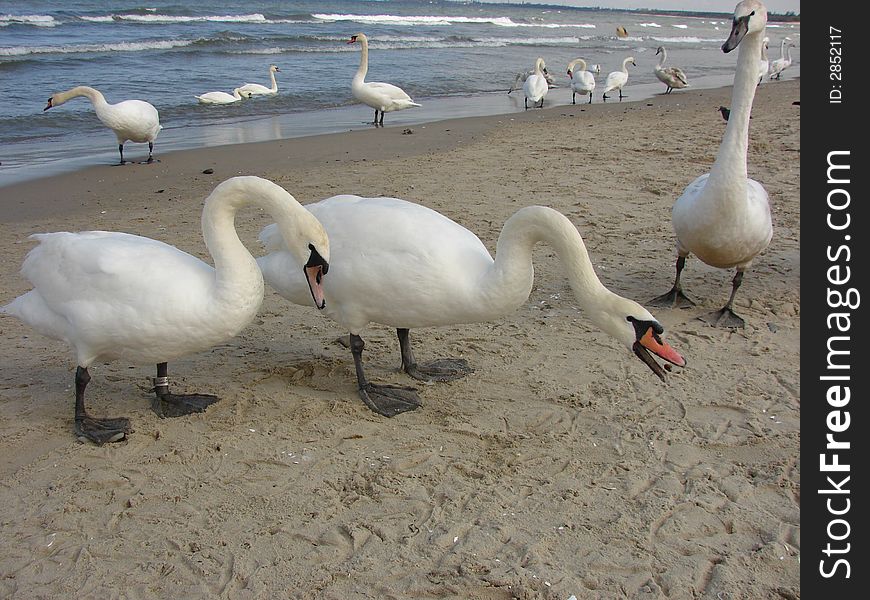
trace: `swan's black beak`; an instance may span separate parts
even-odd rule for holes
[[[52,98],[49,98],[46,106],[43,110],[44,111],[48,110],[48,109],[52,108]]]
[[[311,294],[317,308],[321,309],[325,308],[326,303],[325,296],[322,284],[323,278],[328,271],[329,267],[328,262],[323,258],[312,244],[308,244],[311,251],[309,259],[303,269],[308,283]]]
[[[356,43],[357,41],[357,36],[355,35],[350,38],[350,40],[346,43],[349,44]]]
[[[733,19],[733,21],[731,33],[723,45],[721,50],[725,53],[728,53],[735,49],[746,34],[748,30],[748,21],[754,12],[749,15]]]
[[[651,352],[672,364],[682,367],[686,365],[685,359],[672,347],[668,343],[664,342],[660,336],[664,329],[657,321],[640,321],[631,319],[638,337],[633,345],[633,351],[661,380],[665,382],[665,371],[650,354]]]

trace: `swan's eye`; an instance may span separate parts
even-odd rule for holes
[[[630,315],[626,317],[626,320],[629,322],[634,322],[635,320],[635,318]]]

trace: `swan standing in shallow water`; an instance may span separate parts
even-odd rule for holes
[[[207,104],[228,104],[237,102],[245,98],[249,98],[251,94],[243,94],[240,92],[240,88],[235,88],[231,94],[221,91],[208,92],[198,96],[195,96],[200,103]]]
[[[49,99],[44,111],[61,105],[73,98],[84,96],[90,100],[97,116],[102,123],[114,131],[118,141],[118,147],[120,155],[120,164],[124,164],[123,145],[127,140],[138,143],[149,143],[149,154],[147,162],[153,162],[153,143],[162,127],[159,121],[159,115],[157,109],[149,103],[141,100],[126,100],[113,104],[109,104],[101,92],[89,86],[78,86],[66,91],[53,94]]]
[[[589,95],[588,103],[592,103],[594,89],[596,84],[593,72],[587,70],[587,65],[584,59],[579,58],[570,62],[567,67],[567,76],[571,79],[572,97],[572,104],[576,103],[575,98],[576,94]],[[577,65],[581,65],[578,70],[573,69]]]
[[[375,110],[373,124],[383,126],[384,113],[420,106],[420,104],[413,102],[409,95],[400,88],[392,84],[379,82],[366,82],[365,78],[368,70],[368,46],[367,37],[361,32],[349,38],[348,44],[361,43],[360,64],[352,82],[352,93],[356,99]]]
[[[607,93],[616,89],[619,91],[619,96],[620,102],[623,97],[622,90],[628,79],[628,71],[627,66],[630,62],[633,66],[637,66],[633,57],[628,57],[623,61],[621,70],[612,72],[608,74],[602,96],[602,100],[606,101],[607,97]]]
[[[247,97],[258,95],[275,95],[278,91],[277,81],[275,75],[276,72],[280,72],[280,69],[275,65],[270,65],[269,72],[271,83],[271,87],[267,87],[263,85],[254,83],[246,83],[238,88],[240,93],[244,95],[247,94]]]
[[[695,304],[682,293],[680,278],[688,254],[693,254],[710,266],[727,269],[737,267],[730,297],[723,309],[701,318],[714,326],[742,327],[746,324],[732,309],[734,298],[753,259],[768,246],[772,236],[772,222],[768,196],[762,185],[747,177],[747,156],[750,114],[757,85],[757,65],[767,20],[767,10],[759,0],[745,0],[736,5],[731,33],[721,49],[727,54],[740,45],[733,87],[730,113],[721,144],[710,172],[699,177],[688,185],[672,208],[672,222],[677,241],[676,277],[671,291],[651,302],[655,306],[676,306],[683,302]]]
[[[532,250],[539,240],[552,246],[564,266],[577,302],[591,322],[630,349],[663,380],[664,372],[649,352],[682,367],[685,363],[682,357],[660,338],[664,328],[643,307],[608,290],[597,278],[581,236],[569,219],[553,209],[537,206],[522,208],[506,221],[498,240],[495,261],[477,236],[440,213],[420,205],[394,198],[363,198],[351,195],[340,195],[304,206],[322,223],[330,239],[333,264],[324,286],[327,314],[350,332],[350,344],[355,364],[359,394],[369,409],[389,417],[421,405],[414,389],[368,383],[363,371],[362,354],[365,345],[360,333],[371,321],[397,328],[404,372],[421,380],[451,380],[470,372],[464,361],[441,360],[427,366],[417,364],[411,349],[409,333],[410,328],[484,322],[506,316],[526,302],[533,287]],[[304,303],[305,280],[287,266],[290,258],[273,224],[259,234],[268,253],[257,260],[269,285],[293,303]]]
[[[174,395],[169,392],[166,361],[210,348],[236,335],[253,320],[264,298],[264,283],[257,263],[238,237],[234,225],[235,212],[248,205],[258,206],[274,217],[288,245],[287,266],[299,270],[318,308],[324,305],[322,278],[328,269],[329,245],[323,226],[284,189],[268,180],[249,176],[232,178],[218,185],[206,200],[202,215],[202,234],[215,266],[160,241],[125,233],[100,231],[33,234],[39,244],[27,254],[21,272],[35,287],[0,309],[2,313],[13,315],[43,335],[67,342],[73,350],[77,366],[75,378],[75,433],[100,444],[120,440],[131,431],[128,418],[96,419],[85,410],[85,389],[90,379],[88,368],[93,364],[120,358],[139,363],[158,363],[153,408],[159,415],[176,416],[204,410],[218,398],[205,395]]]
[[[507,93],[510,94],[514,91],[522,88],[522,84],[527,80],[530,75],[534,74],[534,69],[516,73],[514,81]],[[552,76],[545,67],[543,70],[543,74],[548,83],[548,87],[553,87],[554,83],[554,80]]]
[[[533,104],[539,103],[538,108],[542,108],[544,99],[548,92],[549,86],[544,75],[545,65],[544,59],[539,57],[536,61],[534,71],[524,82],[523,87],[525,97],[524,102],[524,106],[527,111],[528,107],[528,101],[531,100]]]
[[[678,67],[663,67],[667,57],[667,52],[663,45],[657,48],[656,54],[662,54],[659,62],[654,68],[654,73],[659,80],[666,84],[667,88],[665,94],[669,94],[674,89],[682,89],[689,86],[685,73]]]
[[[787,37],[782,40],[781,47],[781,57],[770,63],[770,74],[769,79],[781,79],[781,73],[792,64],[791,49],[796,44],[789,38]]]

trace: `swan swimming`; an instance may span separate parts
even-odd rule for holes
[[[125,233],[100,231],[44,233],[30,236],[40,243],[29,252],[20,270],[34,288],[1,308],[0,313],[15,316],[41,334],[67,343],[72,349],[77,366],[75,378],[75,433],[99,444],[121,440],[131,431],[128,418],[99,419],[90,416],[85,409],[85,389],[90,379],[89,368],[92,364],[122,358],[133,362],[157,364],[152,409],[163,417],[201,412],[218,398],[208,395],[176,395],[170,393],[166,362],[182,356],[203,351],[236,335],[253,320],[264,298],[264,280],[254,258],[241,242],[235,230],[234,219],[237,210],[253,204],[273,216],[287,245],[286,267],[299,270],[317,307],[324,308],[322,281],[328,270],[329,244],[323,226],[283,188],[257,176],[232,177],[217,186],[205,201],[202,216],[202,233],[215,267],[164,242]]]
[[[572,97],[572,104],[576,103],[575,98],[575,94],[588,95],[589,97],[588,103],[592,103],[594,89],[596,84],[594,75],[591,71],[587,70],[587,64],[581,57],[570,62],[567,67],[567,76],[571,79]],[[580,65],[579,69],[574,69],[575,65]]]
[[[245,98],[249,98],[251,94],[247,93],[242,94],[239,88],[235,88],[232,94],[221,91],[208,92],[194,97],[202,104],[228,104],[237,102]]]
[[[527,111],[528,107],[528,101],[531,100],[533,104],[539,103],[538,108],[542,108],[544,99],[548,92],[549,86],[543,72],[546,68],[544,59],[540,57],[536,59],[534,71],[525,81],[523,85],[524,95],[524,106]]]
[[[371,321],[398,329],[403,371],[420,380],[450,380],[470,372],[465,362],[447,359],[428,365],[418,365],[411,349],[409,330],[413,328],[484,322],[508,315],[526,302],[533,288],[532,248],[540,241],[551,244],[564,266],[575,297],[588,319],[637,355],[658,376],[665,379],[665,373],[649,352],[681,367],[686,361],[661,338],[664,329],[645,308],[608,290],[597,277],[580,234],[570,220],[558,211],[540,206],[523,207],[507,220],[498,239],[494,260],[477,235],[432,209],[397,198],[364,198],[352,195],[339,195],[304,206],[324,225],[330,240],[333,264],[325,284],[326,314],[350,332],[350,345],[356,369],[359,396],[370,409],[387,417],[419,407],[420,399],[412,388],[371,384],[363,372],[362,355],[365,344],[360,334]],[[259,234],[268,254],[257,259],[267,283],[286,299],[297,304],[304,303],[305,280],[287,266],[290,259],[274,225],[269,225]]]
[[[628,71],[627,67],[630,62],[634,66],[637,66],[633,57],[628,57],[623,61],[621,70],[609,73],[606,79],[604,89],[602,94],[602,98],[605,102],[607,98],[607,93],[616,89],[619,91],[619,96],[620,102],[623,97],[622,90],[628,79]]]
[[[678,67],[665,67],[664,64],[667,58],[667,52],[664,46],[659,46],[656,51],[656,55],[661,54],[659,62],[654,68],[654,73],[659,80],[666,84],[667,88],[665,94],[669,94],[674,89],[682,89],[689,86],[688,80],[683,70]]]
[[[767,22],[767,10],[759,0],[745,0],[736,5],[731,33],[721,48],[726,54],[739,47],[730,111],[721,144],[710,172],[699,177],[687,186],[672,208],[672,224],[677,240],[676,275],[672,290],[650,302],[656,306],[677,306],[682,303],[694,304],[682,291],[680,277],[688,255],[693,254],[710,266],[726,269],[736,267],[730,298],[722,309],[701,318],[710,325],[740,328],[745,326],[744,320],[733,312],[733,301],[746,271],[756,256],[767,248],[772,237],[772,222],[768,195],[761,184],[747,177],[747,157],[750,113],[757,85],[757,64]]]
[[[138,143],[148,143],[149,147],[148,163],[153,162],[153,143],[162,128],[159,121],[159,115],[157,109],[149,103],[141,100],[131,99],[112,104],[108,103],[102,93],[96,89],[88,86],[78,86],[66,91],[53,94],[48,100],[47,104],[43,111],[59,106],[76,97],[87,97],[91,102],[98,119],[105,125],[114,131],[118,141],[118,147],[120,155],[120,164],[125,164],[123,153],[123,145],[127,140]]]
[[[420,107],[421,105],[412,101],[409,95],[400,88],[392,84],[379,82],[366,82],[365,78],[368,70],[368,45],[367,38],[362,32],[350,37],[348,44],[361,43],[360,64],[352,82],[352,93],[356,99],[375,110],[373,124],[383,126],[384,113],[415,107]]]
[[[275,74],[281,70],[275,65],[270,65],[268,70],[271,82],[271,86],[267,87],[261,84],[251,83],[246,83],[238,88],[241,94],[248,94],[248,97],[258,95],[275,95],[278,91],[278,86]]]

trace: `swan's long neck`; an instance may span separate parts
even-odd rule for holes
[[[352,82],[354,83],[360,83],[364,82],[368,68],[368,48],[367,39],[361,36],[357,38],[361,45],[360,60],[360,64]]]
[[[526,301],[531,291],[534,275],[532,260],[532,251],[536,243],[543,242],[553,247],[565,269],[578,304],[589,312],[590,319],[599,312],[604,304],[613,294],[603,286],[595,273],[582,238],[576,228],[567,217],[555,210],[541,206],[530,206],[517,211],[505,224],[497,242],[495,262],[481,283],[480,289],[486,302],[493,298],[511,298],[511,306],[501,306],[504,313],[515,309]]]
[[[786,46],[786,52],[787,62],[790,63],[792,62],[791,51],[791,45],[787,45],[789,46]]]
[[[271,89],[273,91],[277,91],[277,83],[275,73],[275,71],[270,69]]]
[[[745,35],[739,44],[736,71],[732,91],[731,110],[722,141],[708,179],[707,186],[717,186],[729,188],[739,186],[743,190],[747,176],[747,156],[750,114],[757,85],[757,60],[763,40],[763,31]]]
[[[261,272],[254,258],[241,241],[236,231],[234,220],[238,210],[251,205],[261,208],[275,219],[288,246],[292,245],[294,240],[300,237],[300,223],[316,219],[289,194],[272,182],[255,177],[243,176],[228,180],[218,186],[206,200],[202,215],[202,231],[205,244],[214,261],[216,283],[215,298],[224,302],[237,302],[241,298],[252,297],[250,290],[259,290],[257,307],[262,300],[263,292],[263,280]]]
[[[786,54],[786,40],[782,40],[781,45],[781,54],[780,59],[785,58]]]
[[[622,67],[622,71],[626,74],[628,74],[628,69],[627,67],[628,63],[632,61],[632,59],[630,58],[626,58],[623,62]]]
[[[663,67],[667,56],[666,51],[664,47],[662,47],[661,50],[661,57],[658,64],[658,67]]]
[[[57,106],[64,103],[73,98],[83,96],[88,98],[96,110],[109,105],[100,91],[88,86],[77,86],[67,91],[56,94],[52,97],[52,105]]]
[[[579,70],[587,70],[587,65],[584,59],[576,59],[569,64],[568,70],[575,72],[574,66],[580,65]]]

